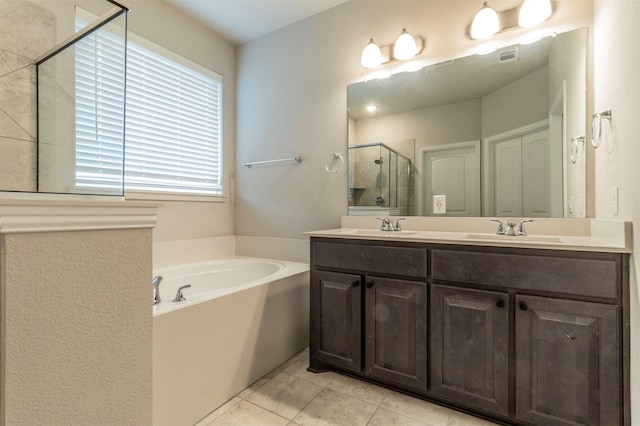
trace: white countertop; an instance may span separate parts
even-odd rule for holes
[[[555,250],[567,250],[601,252],[631,253],[629,238],[600,238],[592,236],[530,234],[526,236],[516,236],[496,235],[491,233],[415,230],[405,229],[399,232],[395,231],[381,231],[377,229],[357,228],[340,228],[308,232],[304,233],[313,237],[337,238],[367,240],[411,242],[481,246],[546,249]]]

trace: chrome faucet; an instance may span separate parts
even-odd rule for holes
[[[401,228],[400,221],[406,220],[406,218],[397,218],[395,224],[392,221],[389,217],[377,217],[376,219],[381,221],[380,230],[381,231],[401,231]]]
[[[153,295],[153,305],[159,304],[161,301],[160,295],[159,291],[160,283],[163,279],[163,277],[158,275],[158,276],[153,277],[152,281]]]
[[[380,227],[380,231],[391,231],[393,228],[391,221],[388,217],[377,217],[376,219],[381,221]]]
[[[522,236],[527,236],[527,233],[524,227],[524,224],[527,223],[533,222],[533,220],[531,219],[528,219],[521,221],[518,227],[517,231],[517,235]]]
[[[496,232],[496,235],[506,235],[506,232],[503,224],[500,220],[496,219],[490,219],[490,222],[494,222],[498,223],[498,228]]]
[[[528,219],[522,220],[516,230],[516,222],[513,220],[508,220],[506,228],[500,220],[496,219],[492,219],[489,221],[493,222],[498,223],[498,228],[495,235],[520,236],[526,236],[527,233],[524,227],[525,223],[529,223],[534,221],[532,219]]]
[[[174,302],[178,302],[185,301],[186,299],[183,294],[182,290],[191,287],[191,284],[186,284],[188,285],[184,285],[178,288],[175,298],[171,301]]]

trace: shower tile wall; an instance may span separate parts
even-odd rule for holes
[[[26,0],[1,0],[0,5],[0,190],[13,191],[36,191],[36,101],[35,66],[32,61],[55,44],[55,16],[52,12]]]
[[[350,150],[349,163],[349,170],[355,171],[349,178],[350,187],[357,188],[350,191],[349,204],[357,206],[376,206],[376,197],[381,193],[385,198],[385,206],[389,206],[390,199],[395,197],[395,187],[390,194],[389,185],[389,177],[390,171],[389,162],[389,152],[385,149],[377,146]],[[397,189],[398,201],[401,215],[415,215],[415,197],[414,193],[415,171],[414,161],[415,157],[415,139],[404,140],[384,143],[411,160],[411,172],[408,177],[403,171],[405,166],[399,163],[400,170]],[[374,162],[383,156],[383,168]],[[395,175],[395,161],[392,165],[391,173]]]

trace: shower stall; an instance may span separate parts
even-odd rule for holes
[[[349,215],[409,215],[413,214],[412,209],[413,182],[412,163],[409,158],[383,143],[377,143],[348,146]]]

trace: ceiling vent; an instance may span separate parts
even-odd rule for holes
[[[518,51],[517,47],[512,49],[506,50],[499,53],[499,62],[501,63],[505,63],[515,61],[517,61],[518,57]]]

